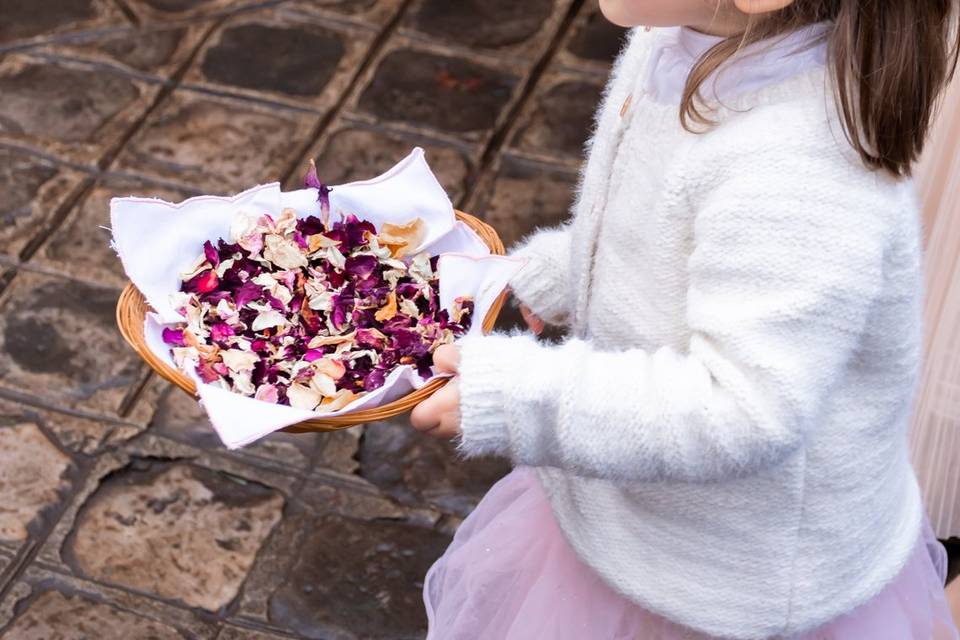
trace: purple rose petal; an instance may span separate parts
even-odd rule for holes
[[[229,325],[223,322],[214,324],[210,326],[211,338],[214,342],[223,342],[228,337],[236,335],[236,331]]]
[[[375,368],[363,378],[363,388],[367,391],[372,391],[381,387],[385,383],[387,372],[379,368]]]
[[[215,268],[220,265],[220,256],[218,251],[213,247],[212,243],[208,240],[203,244],[204,249],[204,253],[208,262]]]
[[[325,352],[321,349],[310,349],[304,354],[303,359],[308,362],[313,362],[321,359],[325,356]]]
[[[379,261],[376,256],[370,255],[358,255],[347,258],[345,265],[345,269],[348,274],[360,279],[368,279],[377,269],[379,265]]]
[[[235,299],[234,301],[237,307],[242,307],[251,302],[258,300],[263,296],[264,292],[263,288],[256,284],[248,281],[241,286],[235,293]]]
[[[319,181],[316,165],[312,158],[310,161],[310,167],[307,173],[304,177],[304,188],[318,188],[322,187],[322,183]]]
[[[183,283],[181,291],[192,293],[201,294],[213,291],[218,286],[219,282],[216,272],[212,270],[206,270],[199,273],[187,281]]]
[[[174,345],[180,347],[186,347],[185,338],[183,329],[179,329],[163,328],[162,333],[162,338],[164,343]]]

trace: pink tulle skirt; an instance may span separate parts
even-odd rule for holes
[[[424,585],[424,598],[429,624],[428,640],[708,640],[708,636],[674,624],[617,594],[575,556],[558,527],[539,479],[531,468],[518,468],[497,483],[460,527],[447,551],[428,571]],[[803,634],[799,640],[957,640],[960,636],[952,621],[943,590],[946,567],[946,554],[926,521],[923,536],[901,574],[872,600],[816,630]]]

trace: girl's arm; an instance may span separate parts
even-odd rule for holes
[[[677,480],[708,481],[748,474],[777,464],[797,448],[807,430],[813,427],[835,380],[854,355],[872,305],[881,287],[886,232],[876,211],[890,205],[880,194],[875,208],[864,203],[865,188],[844,184],[845,176],[817,175],[813,182],[798,178],[787,154],[762,171],[733,171],[700,203],[693,229],[694,249],[688,259],[687,322],[692,333],[687,351],[666,346],[650,352],[639,349],[616,352],[596,351],[589,342],[574,339],[555,347],[544,346],[529,337],[478,336],[461,341],[461,451],[468,455],[504,454],[519,464],[562,467],[580,475],[627,481]]]
[[[560,225],[555,227],[542,229],[524,239],[510,255],[529,259],[527,263],[511,281],[510,286],[517,300],[546,322],[555,325],[564,325],[569,313],[570,285],[569,271],[570,255],[570,232],[566,225]]]

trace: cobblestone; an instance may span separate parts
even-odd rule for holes
[[[6,463],[0,467],[0,504],[4,505],[0,513],[0,542],[22,542],[28,538],[28,528],[43,510],[57,503],[62,495],[69,487],[65,475],[71,464],[70,458],[57,448],[34,423],[24,420],[18,422],[4,417],[0,422],[0,456]]]
[[[47,229],[58,210],[66,205],[88,179],[86,174],[62,166],[40,157],[11,150],[0,148],[0,228],[0,251],[15,261],[27,245]]]
[[[126,344],[115,327],[114,309],[118,293],[116,289],[90,285],[73,280],[21,270],[0,299],[0,389],[32,396],[39,402],[111,416],[119,416],[124,399],[143,374],[146,366]]]
[[[84,506],[66,550],[67,555],[82,575],[216,612],[233,601],[262,542],[280,518],[283,500],[281,495],[271,489],[204,468],[185,464],[158,464],[147,462],[118,471],[105,480]]]
[[[61,159],[95,166],[115,148],[144,113],[159,91],[159,85],[74,62],[44,60],[21,55],[11,55],[0,61],[0,136],[0,141],[24,145]]]

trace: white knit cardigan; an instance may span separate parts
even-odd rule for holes
[[[682,130],[675,105],[656,103],[638,87],[656,33],[634,29],[617,59],[597,117],[570,222],[534,233],[516,253],[531,260],[511,284],[518,298],[548,321],[570,325],[571,337],[560,345],[546,345],[524,335],[477,336],[462,340],[460,450],[467,455],[499,454],[537,468],[559,523],[575,552],[620,594],[673,621],[716,636],[749,639],[806,631],[874,597],[901,570],[918,539],[923,514],[918,489],[908,458],[905,435],[921,362],[922,263],[918,209],[911,182],[867,170],[846,142],[823,65],[728,102],[714,114],[720,124],[701,136]],[[633,98],[624,118],[619,112],[629,94]]]

